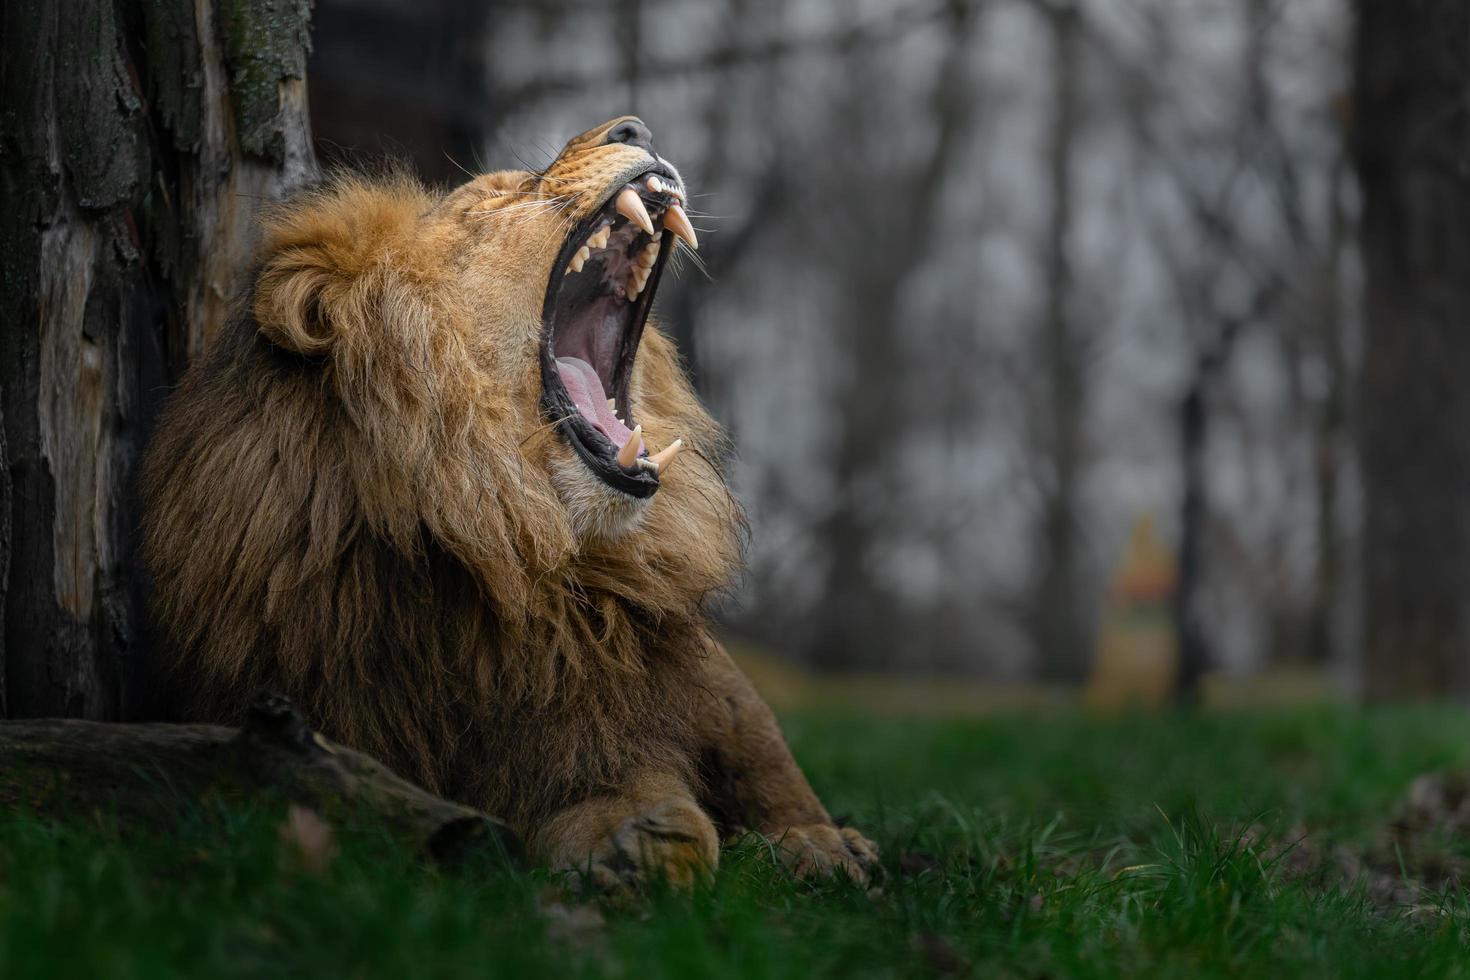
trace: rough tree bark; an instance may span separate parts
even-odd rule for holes
[[[1458,0],[1359,0],[1355,152],[1363,196],[1361,236],[1366,285],[1365,344],[1359,394],[1359,445],[1364,487],[1365,693],[1372,699],[1470,694],[1470,384],[1470,158],[1470,6]]]
[[[0,649],[0,713],[15,717],[51,715],[113,720],[151,710],[144,664],[143,585],[135,560],[134,474],[157,406],[188,360],[203,348],[237,294],[249,261],[254,216],[260,206],[315,176],[304,92],[311,0],[33,0],[5,4],[1,13],[0,106],[0,275],[0,319],[0,399],[6,464],[0,476],[0,570],[3,645]]]

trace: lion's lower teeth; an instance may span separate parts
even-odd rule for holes
[[[619,465],[625,469],[631,467],[637,458],[642,442],[642,434],[641,425],[637,425],[633,430],[631,435],[625,444],[620,448],[617,458]]]
[[[652,470],[656,475],[669,466],[674,459],[683,449],[683,439],[677,439],[663,450],[649,457],[647,461],[652,464]]]

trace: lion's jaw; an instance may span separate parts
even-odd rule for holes
[[[682,206],[687,196],[677,171],[653,152],[648,130],[633,117],[623,117],[574,138],[543,173],[507,172],[480,177],[450,197],[445,206],[466,221],[473,219],[484,260],[471,269],[532,268],[543,270],[539,282],[506,283],[493,275],[472,290],[494,291],[502,309],[506,290],[515,290],[518,305],[529,302],[531,288],[539,290],[540,325],[535,354],[540,382],[539,413],[557,435],[542,461],[579,537],[615,538],[636,529],[684,442],[676,419],[660,417],[652,401],[645,401],[642,339],[657,285],[671,253],[681,244],[695,248],[695,235]]]
[[[566,510],[574,532],[579,539],[613,541],[641,528],[652,497],[635,497],[610,487],[589,471],[585,463],[569,447],[561,447],[562,451],[553,454],[548,461],[552,485]]]

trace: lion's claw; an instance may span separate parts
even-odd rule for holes
[[[717,842],[708,821],[693,804],[682,801],[670,801],[627,819],[575,868],[598,890],[611,893],[635,889],[651,878],[660,878],[677,888],[687,889],[699,878],[709,874],[717,862]]]
[[[829,877],[842,875],[859,884],[866,884],[882,875],[877,846],[854,828],[815,824],[789,828],[774,839],[778,854],[792,873],[801,878]]]

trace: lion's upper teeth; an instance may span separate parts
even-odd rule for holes
[[[632,187],[625,187],[618,196],[616,202],[616,208],[619,213],[637,225],[647,234],[651,236],[655,234],[654,227],[650,217],[637,192]]]
[[[604,225],[587,239],[587,243],[590,247],[600,249],[605,247],[608,241],[610,230],[610,226]]]
[[[637,265],[645,269],[650,269],[656,263],[659,251],[659,241],[656,239],[643,248],[636,259]]]
[[[576,253],[570,261],[569,266],[572,272],[581,272],[587,259],[590,257],[590,249],[584,244]]]
[[[648,189],[655,193],[663,193],[666,188],[662,181],[655,175],[649,175],[647,182]]]

